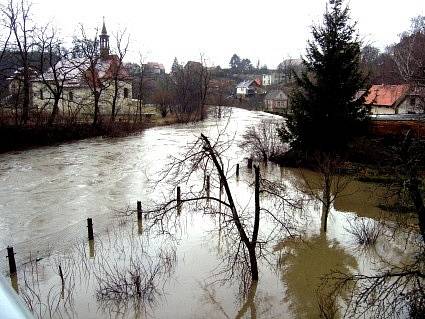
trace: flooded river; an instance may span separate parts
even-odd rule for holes
[[[317,293],[320,289],[321,277],[332,271],[370,273],[381,266],[383,254],[394,263],[410,258],[410,248],[405,237],[400,235],[390,242],[381,237],[372,252],[359,249],[349,227],[360,219],[370,221],[384,218],[391,224],[392,215],[377,208],[385,189],[377,185],[352,181],[346,189],[346,194],[334,202],[330,213],[327,234],[321,232],[321,203],[302,192],[306,180],[320,183],[320,176],[312,172],[261,164],[262,177],[284,183],[288,193],[302,208],[279,206],[279,209],[288,210],[297,222],[294,228],[300,239],[289,239],[289,232],[275,233],[260,262],[260,279],[257,286],[247,289],[237,273],[230,275],[223,263],[232,259],[232,241],[220,227],[220,221],[198,209],[183,208],[173,225],[167,225],[167,234],[160,235],[143,229],[150,219],[137,223],[135,214],[130,214],[139,199],[144,207],[151,207],[154,201],[167,200],[174,190],[165,180],[157,181],[172,156],[178,157],[202,133],[214,140],[218,138],[231,141],[223,157],[229,172],[230,185],[238,206],[242,211],[253,206],[253,172],[245,166],[248,155],[238,146],[246,129],[264,119],[279,120],[276,116],[260,112],[235,109],[219,120],[212,116],[203,122],[152,128],[137,135],[124,138],[97,138],[66,144],[0,155],[0,247],[14,246],[19,274],[11,282],[37,317],[48,318],[317,318],[319,314]],[[93,217],[95,242],[87,243],[86,220]],[[272,231],[272,223],[266,218],[260,227],[263,238]],[[2,274],[7,276],[7,263],[5,257],[0,264]],[[261,202],[272,210],[271,199],[262,195]],[[240,178],[236,179],[234,169],[236,162],[241,164]],[[138,288],[135,297],[128,287],[134,285],[134,279]],[[193,185],[181,185],[185,196]],[[64,274],[64,286],[59,273],[59,264]]]

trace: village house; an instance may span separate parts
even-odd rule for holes
[[[280,89],[275,89],[277,90],[270,90],[266,95],[264,99],[265,109],[270,112],[282,114],[287,114],[290,112],[289,107],[289,98],[287,93]]]
[[[256,94],[258,88],[261,86],[258,80],[247,80],[240,82],[236,87],[236,92],[237,96],[252,96]]]
[[[421,100],[421,90],[418,88],[414,88],[408,84],[394,85],[373,85],[366,94],[364,104],[370,108],[372,114],[378,115],[383,114],[419,114],[424,113],[425,109]]]
[[[267,86],[274,85],[282,83],[285,79],[284,74],[280,72],[273,72],[269,74],[263,74],[262,77],[262,84],[263,86]]]
[[[97,86],[102,88],[99,104],[100,115],[107,116],[111,114],[112,106],[112,102],[115,90],[115,83],[113,80],[114,75],[118,73],[118,94],[116,105],[118,114],[134,114],[132,99],[132,83],[127,69],[123,66],[119,69],[119,57],[110,53],[109,38],[106,29],[105,23],[103,23],[102,31],[99,37],[99,43],[100,47],[95,70],[95,79],[93,79],[90,70],[90,63],[84,58],[76,58],[64,61],[59,61],[55,68],[60,71],[58,75],[63,78],[63,89],[62,96],[59,102],[59,110],[62,114],[73,117],[80,116],[90,116],[93,114],[94,102],[94,98],[92,90],[95,80]],[[32,81],[33,90],[33,104],[35,108],[49,112],[53,109],[53,97],[47,87],[45,82],[53,81],[54,73],[51,68],[43,74],[44,82],[41,76]]]

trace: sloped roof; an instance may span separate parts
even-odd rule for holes
[[[287,100],[288,98],[287,94],[282,90],[271,90],[268,92],[267,93],[265,97],[265,100]]]
[[[65,79],[64,86],[74,86],[87,85],[87,81],[89,81],[92,76],[90,70],[90,64],[88,60],[84,58],[75,58],[70,60],[60,61],[55,65],[57,77],[58,75],[59,80]],[[119,64],[119,58],[115,55],[110,55],[105,59],[98,59],[96,66],[95,65],[96,73],[95,78],[99,81],[107,80],[112,78]],[[119,71],[119,78],[122,80],[129,79],[129,74],[127,69],[123,64]],[[46,81],[52,81],[54,76],[54,70],[51,68],[42,75]],[[43,77],[39,76],[35,81],[41,81]]]
[[[245,80],[237,84],[237,88],[248,88],[252,86],[253,85],[259,86],[259,83],[255,80]]]
[[[374,85],[370,88],[368,93],[365,98],[365,104],[370,105],[375,105],[391,107],[396,106],[397,102],[409,92],[410,85],[406,84],[399,85]]]

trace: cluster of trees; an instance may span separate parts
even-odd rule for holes
[[[109,123],[114,123],[118,113],[123,109],[124,86],[132,79],[134,84],[134,96],[137,101],[137,106],[130,102],[131,108],[124,110],[132,121],[142,121],[142,103],[147,97],[150,85],[152,101],[159,105],[164,116],[171,110],[179,114],[197,114],[196,118],[204,117],[204,107],[209,81],[209,73],[203,60],[199,63],[191,62],[183,66],[176,61],[170,76],[163,75],[155,84],[148,80],[143,67],[143,59],[142,54],[139,63],[125,63],[130,41],[126,30],[114,32],[111,37],[110,45],[106,54],[109,65],[106,76],[99,76],[102,67],[101,36],[100,29],[90,33],[82,24],[77,32],[70,47],[53,25],[37,25],[31,13],[31,4],[23,0],[10,0],[5,4],[0,6],[0,17],[3,26],[1,38],[0,69],[1,94],[0,99],[0,117],[3,124],[20,126],[25,125],[50,125],[62,123],[71,124],[84,115],[86,120],[91,120],[94,127],[98,126],[106,116]],[[83,81],[89,93],[79,99],[67,87],[67,82]],[[34,107],[32,102],[35,94],[40,94],[44,106]],[[11,79],[15,82],[13,90],[9,90],[8,85]],[[108,114],[100,113],[103,105],[107,106]],[[60,105],[67,105],[68,109],[60,112]],[[34,78],[43,86],[39,88],[35,86]],[[128,99],[132,98],[127,88]]]
[[[406,83],[425,84],[425,55],[423,48],[425,45],[425,16],[418,16],[411,19],[411,25],[410,29],[402,33],[398,42],[390,45],[382,52],[377,48],[371,45],[364,46],[362,50],[361,66],[364,73],[369,75],[369,83],[374,84],[393,84]]]
[[[248,58],[244,58],[242,59],[236,54],[234,54],[231,58],[229,63],[230,67],[233,72],[244,73],[252,71],[254,68],[251,62]]]
[[[207,68],[203,57],[201,56],[200,62],[189,61],[184,65],[178,62],[177,58],[174,59],[170,74],[162,74],[155,82],[154,87],[151,92],[150,97],[151,102],[160,108],[162,116],[166,116],[167,113],[172,112],[182,120],[203,119],[206,114],[205,106],[209,88],[210,78],[210,72]]]

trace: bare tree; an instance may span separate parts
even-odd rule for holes
[[[194,119],[203,119],[205,116],[205,104],[207,96],[210,78],[210,74],[205,64],[205,59],[201,56],[201,62],[188,61],[185,66],[179,65],[174,66],[171,76],[173,80],[174,92],[174,102],[175,108],[178,114],[189,120]]]
[[[123,61],[127,53],[129,44],[129,35],[127,35],[126,30],[121,31],[117,31],[114,35],[116,45],[117,59],[115,59],[112,68],[112,74],[113,90],[112,101],[111,118],[111,122],[114,122],[116,114],[118,113],[117,102],[119,96],[120,82],[125,78],[124,65]]]
[[[412,85],[412,93],[418,98],[417,107],[425,114],[425,54],[423,50],[425,43],[425,16],[418,16],[412,20],[412,25],[410,30],[401,34],[400,42],[391,46],[389,49],[400,75],[403,80]]]
[[[253,126],[249,127],[247,131],[243,135],[243,139],[240,146],[247,151],[253,156],[258,158],[265,162],[274,157],[283,154],[285,150],[284,144],[282,142],[278,134],[278,129],[281,124],[279,121],[266,120],[262,120],[258,126]]]
[[[165,117],[170,109],[173,100],[172,93],[172,89],[171,82],[168,76],[163,76],[158,82],[152,96],[152,100],[159,108],[162,117]]]
[[[149,217],[150,226],[146,227],[151,230],[155,229],[161,233],[168,233],[173,224],[172,220],[177,218],[182,206],[192,204],[196,206],[190,210],[201,211],[206,215],[218,217],[219,221],[220,232],[225,234],[225,238],[233,243],[227,248],[226,259],[223,265],[227,265],[221,274],[228,273],[228,280],[237,273],[241,273],[243,283],[259,280],[258,263],[258,258],[264,256],[265,248],[275,235],[281,238],[282,233],[287,234],[291,227],[285,219],[283,206],[276,210],[265,207],[260,208],[260,193],[269,196],[279,195],[282,202],[291,203],[285,197],[283,185],[280,189],[271,187],[261,179],[259,166],[255,166],[254,199],[254,213],[249,213],[244,209],[239,210],[231,189],[228,176],[229,168],[224,164],[223,153],[229,148],[229,142],[221,142],[219,137],[213,145],[208,138],[203,134],[192,144],[188,145],[188,150],[179,158],[175,158],[166,169],[164,174],[172,185],[187,184],[192,176],[198,176],[202,174],[204,183],[199,191],[192,187],[188,193],[182,194],[175,199],[169,200],[156,206],[144,209],[143,213]],[[270,218],[275,226],[263,239],[259,239],[260,233],[260,218]],[[220,191],[218,196],[214,196],[210,190],[213,186],[220,184]]]
[[[85,61],[82,65],[83,69],[81,69],[85,81],[90,91],[93,98],[93,103],[94,107],[93,112],[93,126],[97,126],[99,121],[100,105],[101,94],[109,85],[108,81],[103,77],[99,76],[99,64],[100,60],[99,49],[98,33],[97,29],[92,39],[87,35],[83,25],[80,25],[80,37],[74,39],[74,43],[77,48],[78,52]]]
[[[59,112],[59,103],[62,98],[65,84],[68,81],[75,78],[75,71],[81,67],[81,61],[70,59],[70,52],[64,48],[62,42],[57,35],[57,31],[52,28],[50,31],[48,26],[39,31],[38,37],[38,45],[40,54],[39,71],[41,82],[53,98],[53,104],[51,113],[48,120],[48,125],[52,125],[55,121]],[[43,71],[47,68],[46,72]]]
[[[11,44],[10,50],[18,53],[19,59],[19,67],[21,68],[23,101],[22,102],[22,114],[21,121],[24,125],[28,122],[29,118],[30,105],[31,67],[30,55],[34,48],[34,36],[35,28],[32,24],[31,17],[31,5],[24,0],[17,2],[14,0],[9,0],[8,4],[1,7],[1,12],[4,18],[4,22],[13,36],[14,40]]]

